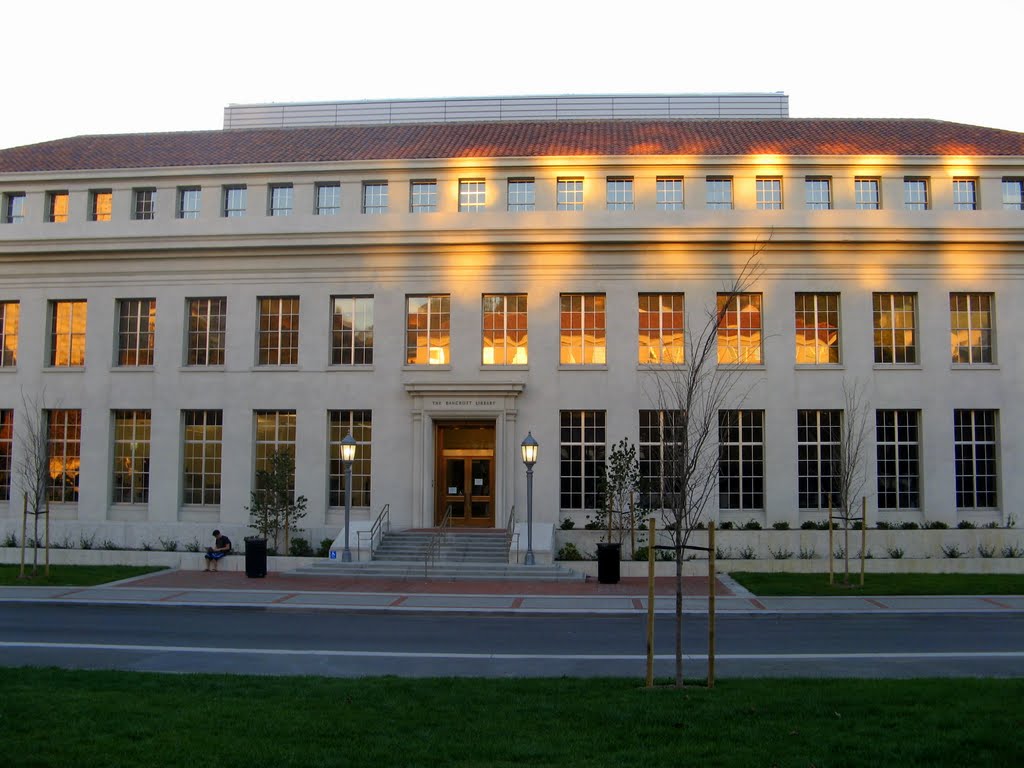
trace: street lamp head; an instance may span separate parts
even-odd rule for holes
[[[528,434],[521,444],[522,459],[525,465],[529,468],[533,467],[537,461],[539,452],[539,443],[532,437],[532,433],[528,432]]]
[[[349,465],[354,461],[357,444],[351,434],[347,434],[341,441],[341,446],[342,460],[344,464]]]

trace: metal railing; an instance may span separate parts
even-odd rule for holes
[[[360,559],[362,541],[365,537],[369,537],[369,557],[372,561],[374,551],[379,547],[384,535],[390,531],[390,521],[389,517],[390,505],[386,503],[377,517],[369,532],[365,531],[359,531],[357,535],[357,559]]]
[[[450,504],[446,507],[446,512],[441,522],[428,544],[424,561],[424,577],[427,577],[442,544],[447,531],[451,527],[452,511],[452,505]]]
[[[519,561],[519,534],[514,531],[516,522],[515,513],[515,506],[513,503],[506,521],[506,559],[508,554],[511,550],[512,543],[514,538],[516,544],[516,565]]]

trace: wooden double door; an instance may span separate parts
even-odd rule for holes
[[[439,525],[450,508],[452,526],[495,527],[494,485],[495,471],[495,426],[493,422],[444,422],[436,424],[435,441],[435,501],[434,524]]]

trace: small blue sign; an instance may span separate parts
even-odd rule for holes
[[[334,549],[329,552],[329,559],[333,559],[331,560],[337,559],[337,553]]]

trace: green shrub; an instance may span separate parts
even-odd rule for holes
[[[792,558],[794,553],[783,546],[776,550],[769,547],[769,551],[772,557],[777,560],[784,560]]]
[[[887,521],[880,520],[876,522],[876,529],[881,530],[891,530],[897,528],[894,524]]]
[[[991,545],[979,544],[977,548],[978,553],[981,558],[993,558],[996,550],[995,545]]]
[[[776,530],[789,530],[791,525],[786,521],[776,521],[772,523],[772,528]]]
[[[957,523],[957,529],[976,529],[977,527],[975,523],[971,521],[967,520],[962,520]]]
[[[95,542],[95,534],[88,536],[81,534],[79,540],[79,548],[83,550],[89,550],[93,549]]]
[[[197,537],[193,537],[192,541],[188,542],[185,546],[185,550],[188,552],[196,553],[201,551],[201,545]]]
[[[818,523],[814,521],[808,520],[802,523],[800,527],[803,530],[818,530]]]
[[[161,548],[165,551],[169,552],[173,552],[178,550],[179,544],[177,540],[173,539],[165,539],[161,537],[159,540]]]
[[[312,546],[305,538],[300,537],[296,537],[290,540],[289,549],[289,555],[297,557],[309,557],[314,554]]]
[[[940,530],[947,529],[950,527],[944,521],[936,521],[925,522],[925,528],[927,529]]]
[[[323,538],[321,541],[316,554],[319,557],[329,557],[331,547],[333,543],[333,539],[329,538]]]
[[[719,528],[721,530],[731,530],[735,528],[734,522],[730,521],[725,521],[720,523]]]
[[[902,530],[916,530],[921,527],[915,522],[911,521],[901,521],[899,524],[899,528]]]
[[[1024,557],[1024,549],[1016,545],[1013,544],[1002,547],[1001,552],[1001,556],[1005,558],[1019,558]]]
[[[18,546],[18,541],[16,535],[12,532],[6,533],[3,543],[3,547],[9,547],[13,548]]]
[[[965,553],[960,550],[958,546],[954,544],[955,545],[943,546],[941,548],[943,555],[947,558],[955,559],[962,557]]]
[[[739,552],[741,559],[748,560],[752,560],[757,559],[756,553],[753,548],[754,547],[748,545],[740,549]]]
[[[111,540],[105,538],[100,545],[100,549],[110,551],[114,551],[123,549],[122,547]]]
[[[892,559],[902,559],[905,553],[903,549],[899,547],[893,547],[891,548],[887,548],[887,552],[888,556]]]
[[[578,549],[575,544],[570,542],[561,547],[558,553],[557,559],[564,561],[581,561],[585,559]]]
[[[992,521],[981,526],[981,528],[986,529],[997,529],[999,526],[998,522]]]
[[[800,547],[798,558],[802,560],[808,560],[815,559],[817,556],[814,547]]]
[[[755,519],[752,518],[743,524],[742,529],[745,530],[762,530],[762,525]]]
[[[565,530],[570,530],[574,529],[575,525],[574,519],[567,517],[562,520],[560,525],[560,529]]]

